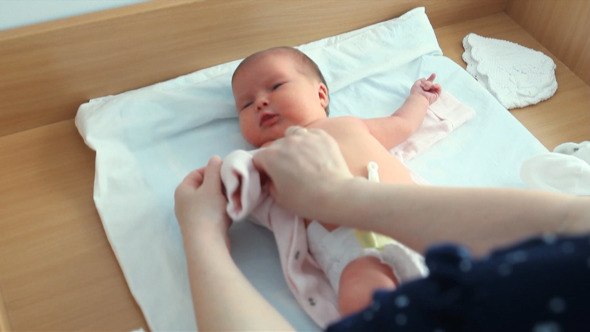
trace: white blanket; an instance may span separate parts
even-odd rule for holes
[[[93,100],[80,106],[75,122],[87,145],[96,151],[96,172],[94,197],[104,228],[131,290],[152,330],[195,330],[195,324],[180,233],[173,212],[173,191],[187,173],[204,165],[213,154],[223,156],[236,149],[253,149],[241,137],[230,86],[230,77],[238,62],[231,62],[140,89]],[[476,111],[475,117],[425,152],[406,164],[433,185],[524,187],[518,172],[524,159],[547,150],[461,67],[442,55],[434,33],[423,8],[418,8],[399,18],[301,46],[302,50],[317,62],[327,79],[331,96],[331,116],[352,115],[368,118],[389,115],[403,103],[414,80],[435,73],[443,88]],[[249,223],[239,223],[230,230],[233,258],[255,287],[299,330],[319,330],[293,299],[284,281],[272,233]]]

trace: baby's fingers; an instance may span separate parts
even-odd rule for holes
[[[428,91],[438,94],[440,94],[442,90],[442,88],[440,84],[435,83],[431,83],[430,87],[429,87]]]
[[[430,81],[426,80],[421,80],[420,87],[425,91],[429,91],[436,85]]]

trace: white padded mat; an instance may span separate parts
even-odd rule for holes
[[[252,149],[241,137],[231,94],[230,77],[238,62],[231,62],[136,90],[92,100],[80,106],[75,122],[87,145],[96,151],[95,202],[107,235],[130,287],[152,330],[196,330],[180,233],[173,211],[173,192],[177,185],[191,170],[203,166],[213,154],[224,156],[234,149]],[[302,50],[318,63],[329,83],[331,99],[331,116],[352,115],[366,118],[389,115],[402,104],[415,80],[435,72],[444,89],[476,111],[475,117],[425,152],[409,162],[408,166],[432,184],[459,186],[497,186],[524,187],[518,173],[523,160],[547,150],[461,67],[442,55],[434,33],[423,8],[418,8],[396,19],[301,46]],[[267,230],[249,223],[239,223],[230,230],[233,257],[247,277],[298,330],[318,330],[317,326],[299,308],[284,282],[273,237]]]

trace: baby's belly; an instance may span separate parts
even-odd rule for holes
[[[371,151],[371,149],[367,149],[361,153],[351,154],[343,153],[350,170],[353,175],[367,178],[368,176],[367,166],[371,161],[376,163],[378,166],[378,173],[380,182],[399,183],[414,183],[410,172],[408,168],[387,150],[383,149],[376,149],[376,151]]]
[[[414,183],[410,172],[408,168],[396,158],[392,156],[381,160],[374,160],[378,166],[378,173],[380,182],[399,183]],[[366,168],[366,164],[364,167]]]
[[[352,174],[356,176],[368,178],[367,164],[372,161],[378,164],[378,174],[380,182],[397,183],[410,184],[414,183],[409,169],[388,151],[384,154],[380,152],[364,153],[358,153],[354,155],[347,155],[343,150],[343,154]],[[332,231],[339,226],[321,222],[321,223],[328,231]],[[311,221],[306,219],[305,222],[306,228]],[[368,149],[366,152],[370,152]]]

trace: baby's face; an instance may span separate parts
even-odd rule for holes
[[[248,142],[258,147],[284,136],[284,132],[289,126],[296,125],[305,126],[319,119],[326,117],[324,107],[328,104],[327,89],[321,82],[311,79],[298,70],[297,64],[290,54],[283,52],[272,51],[260,55],[239,69],[234,78],[232,86],[236,105],[238,112],[242,134]]]

